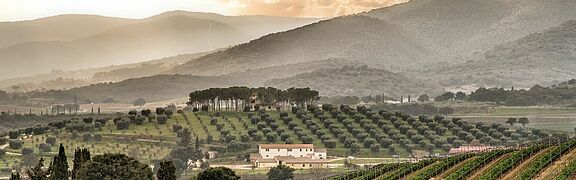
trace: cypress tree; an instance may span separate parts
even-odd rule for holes
[[[59,152],[58,155],[54,156],[54,158],[51,165],[52,167],[51,172],[50,179],[54,180],[58,180],[67,179],[71,176],[68,170],[69,166],[67,160],[66,153],[65,155],[65,150],[62,144],[60,144]]]
[[[196,136],[195,143],[195,148],[197,151],[200,147],[199,140],[198,136]],[[576,127],[575,130],[576,132]]]
[[[77,179],[77,173],[80,168],[81,168],[83,163],[91,160],[91,156],[89,150],[87,149],[76,149],[75,152],[74,156],[72,174],[71,172],[72,179]]]
[[[21,176],[20,176],[19,172],[15,172],[17,173],[12,173],[10,179],[11,180],[21,180]]]
[[[158,180],[176,180],[176,169],[172,161],[165,160],[165,161],[160,162],[160,167],[157,173],[157,176]]]

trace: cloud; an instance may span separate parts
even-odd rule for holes
[[[228,5],[236,8],[231,9],[233,14],[256,14],[269,15],[288,16],[311,17],[331,17],[357,13],[370,10],[372,9],[384,7],[408,1],[409,0],[219,0]]]

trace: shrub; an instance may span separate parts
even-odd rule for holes
[[[119,121],[116,123],[118,131],[119,130],[124,130],[129,128],[129,122],[124,120],[120,120],[122,121]]]
[[[370,147],[371,151],[374,152],[379,152],[380,150],[380,144],[372,144]]]
[[[19,137],[20,133],[19,131],[11,131],[7,134],[9,134],[9,138],[12,139],[17,139]]]
[[[34,153],[34,150],[30,148],[23,148],[21,152],[22,155],[25,156],[29,155]]]
[[[50,152],[51,150],[51,145],[46,143],[43,143],[39,144],[39,150],[42,152]]]
[[[56,138],[54,137],[47,137],[45,142],[48,144],[52,145],[53,147],[56,143]]]
[[[165,115],[158,115],[157,120],[158,124],[166,124],[168,120],[168,117]]]
[[[97,142],[100,142],[102,139],[103,138],[102,135],[98,134],[96,135],[94,135],[93,140]]]
[[[9,143],[9,147],[12,149],[18,149],[22,148],[24,142],[20,140],[10,140]]]
[[[90,133],[87,133],[83,134],[83,140],[86,141],[90,141],[92,139],[92,135]]]

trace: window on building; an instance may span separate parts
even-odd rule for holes
[[[300,157],[303,157],[303,155],[300,155]]]
[[[302,151],[302,149],[299,150]]]
[[[269,157],[269,155],[266,155],[266,157]]]
[[[309,167],[312,167],[312,164],[309,164]]]
[[[269,150],[270,149],[266,149],[267,153]]]
[[[277,150],[280,151],[280,149]]]
[[[290,152],[293,150],[291,149],[286,150]]]
[[[305,167],[305,164],[302,164],[302,167]]]

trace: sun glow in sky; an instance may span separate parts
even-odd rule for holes
[[[181,10],[199,12],[210,12],[228,15],[268,15],[283,16],[306,17],[332,17],[336,16],[356,13],[408,1],[409,0],[0,0],[0,21],[11,21],[26,20],[62,14],[92,14],[117,17],[134,18],[142,18],[152,16],[166,11]]]

